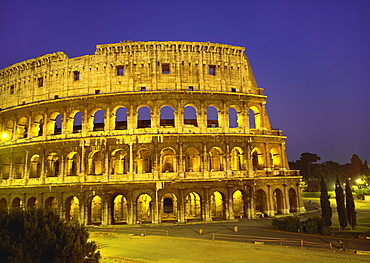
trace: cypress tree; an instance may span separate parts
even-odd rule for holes
[[[344,199],[344,194],[337,174],[336,177],[336,181],[335,188],[336,198],[338,217],[341,231],[342,230],[344,230],[346,228],[347,224],[347,214]]]
[[[321,174],[321,179],[320,183],[321,189],[320,201],[322,212],[322,217],[326,226],[329,227],[332,225],[332,220],[331,222],[332,216],[332,210],[330,204],[327,188],[326,184],[322,175]]]
[[[355,206],[351,189],[348,178],[346,178],[346,188],[345,186],[346,202],[347,214],[348,222],[351,227],[351,229],[354,229],[356,225],[356,217]]]

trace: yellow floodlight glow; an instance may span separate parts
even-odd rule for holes
[[[362,183],[362,179],[357,179],[356,182],[357,184],[361,184]]]
[[[6,133],[2,133],[1,137],[4,139],[6,139],[8,136],[8,134]]]

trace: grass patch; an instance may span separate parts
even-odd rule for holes
[[[330,232],[332,233],[332,236],[340,238],[356,238],[362,233],[369,232],[370,230],[370,218],[366,218],[368,219],[362,219],[360,220],[355,228],[351,230],[349,226],[344,230],[340,231],[339,228],[339,224],[334,222],[330,228]]]

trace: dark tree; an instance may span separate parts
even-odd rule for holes
[[[322,212],[322,217],[324,220],[325,226],[330,227],[332,224],[332,220],[331,222],[332,216],[332,210],[330,204],[327,188],[326,184],[322,175],[321,174],[320,187],[321,185],[321,190],[320,201]]]
[[[87,242],[88,236],[87,230],[82,226],[76,223],[70,224],[65,222],[53,211],[47,211],[41,208],[25,210],[19,208],[8,211],[4,210],[0,211],[0,258],[1,262],[23,263],[59,262],[80,263],[85,262],[94,263],[99,261],[100,253],[96,251],[96,244],[93,242]]]
[[[307,174],[305,179],[309,179],[311,176],[311,164],[316,162],[320,160],[321,159],[318,155],[306,152],[307,153],[302,153],[300,158],[300,162],[305,166],[307,170]]]
[[[346,180],[345,194],[346,192],[346,205],[348,222],[351,227],[351,229],[354,229],[356,225],[356,217],[355,206],[351,189],[348,178]]]
[[[351,160],[351,178],[353,179],[357,178],[357,176],[361,173],[362,167],[362,162],[358,155],[354,154],[353,153]]]
[[[335,191],[336,197],[337,209],[340,227],[341,230],[344,230],[346,228],[347,224],[347,214],[344,199],[344,194],[337,174],[336,178]]]

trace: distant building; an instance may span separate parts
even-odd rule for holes
[[[32,206],[41,205],[57,209],[65,220],[76,220],[88,224],[133,224],[145,222],[159,223],[168,221],[172,222],[230,220],[243,217],[252,218],[305,211],[299,188],[300,177],[298,171],[289,169],[285,151],[285,138],[280,131],[271,128],[265,107],[266,97],[256,83],[243,47],[212,43],[169,41],[153,42],[126,42],[98,45],[95,54],[72,58],[61,52],[49,54],[15,64],[0,70],[0,128],[2,135],[0,150],[0,207]]]

